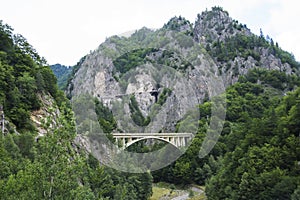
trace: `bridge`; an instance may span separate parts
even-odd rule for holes
[[[125,149],[131,145],[139,141],[149,139],[155,139],[167,142],[178,148],[186,146],[191,139],[193,138],[193,134],[191,133],[112,133],[113,137],[116,141],[117,143],[121,142],[123,150],[124,149]]]

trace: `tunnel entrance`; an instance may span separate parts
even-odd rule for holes
[[[150,91],[151,96],[154,96],[155,98],[155,102],[156,104],[158,100],[158,96],[159,92],[157,89],[152,89],[152,91]]]

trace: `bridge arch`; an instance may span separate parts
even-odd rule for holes
[[[154,139],[166,142],[176,147],[177,148],[186,146],[191,139],[193,138],[193,134],[191,133],[113,133],[113,137],[114,137],[117,143],[121,142],[123,146],[122,148],[124,149],[137,142],[140,141],[148,139]]]
[[[136,143],[143,140],[152,139],[156,139],[162,141],[163,141],[170,144],[175,147],[178,148],[177,146],[170,141],[160,137],[152,136],[146,136],[142,138],[138,138],[131,141],[125,144],[125,147],[122,147],[125,149],[134,144],[135,143]]]

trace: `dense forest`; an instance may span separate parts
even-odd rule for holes
[[[201,114],[199,121],[199,129],[185,154],[169,166],[156,171],[137,174],[124,173],[104,166],[75,142],[76,134],[75,120],[70,101],[60,89],[65,89],[79,68],[85,57],[74,67],[68,68],[60,65],[52,66],[52,71],[44,58],[39,55],[23,36],[14,34],[10,26],[0,21],[0,107],[3,111],[4,118],[1,123],[0,150],[0,199],[89,199],[146,200],[152,196],[152,183],[165,182],[178,186],[197,185],[205,186],[206,199],[215,200],[223,199],[238,200],[242,199],[265,200],[300,200],[300,79],[299,75],[300,65],[291,54],[284,51],[271,39],[266,39],[263,34],[259,36],[238,34],[223,41],[217,40],[203,48],[215,61],[228,66],[224,72],[231,71],[238,79],[234,84],[227,87],[226,92],[226,117],[221,136],[212,151],[205,158],[199,158],[199,151],[206,134],[210,120],[212,103],[207,97],[197,108]],[[126,53],[114,60],[116,80],[126,72],[150,60],[147,54],[159,51],[154,48],[145,48]],[[99,124],[105,133],[110,133],[117,128],[117,123],[108,107],[95,97],[95,110]],[[261,56],[256,49],[265,48],[284,63],[291,65],[291,73],[262,66]],[[150,123],[150,118],[143,116],[134,95],[131,95],[128,107],[134,122],[142,127]],[[250,57],[257,61],[257,66],[240,75],[238,67],[229,65],[237,56],[246,59]],[[39,125],[47,131],[41,136],[32,119],[32,113],[45,109],[50,113],[59,110],[59,115],[48,115]],[[174,56],[172,52],[164,51],[160,64],[169,65],[179,71],[185,71],[191,64],[186,62],[172,64],[169,58]],[[129,147],[128,151],[146,152],[160,148],[164,144],[158,143],[151,147],[142,141]],[[180,26],[192,27],[189,22],[180,16],[178,25],[174,17],[162,29],[180,30]],[[155,103],[162,106],[171,94],[171,89],[165,87]],[[191,31],[185,31],[181,38],[190,38],[194,36]],[[46,108],[45,97],[51,98],[54,102]],[[235,29],[241,29],[245,26],[236,24]],[[113,36],[110,40],[122,41]],[[186,46],[187,40],[180,41]],[[115,53],[106,49],[108,54]],[[137,31],[134,37],[139,36]],[[112,141],[112,136],[108,135]]]
[[[190,184],[195,183],[201,185],[206,185],[206,193],[209,199],[291,199],[298,199],[300,178],[299,173],[300,167],[299,163],[300,155],[299,156],[300,144],[299,131],[300,123],[299,119],[300,113],[300,88],[288,93],[283,96],[282,91],[270,86],[278,83],[278,79],[274,83],[272,79],[277,79],[284,76],[284,80],[291,80],[286,82],[280,82],[280,86],[276,86],[281,88],[281,84],[288,85],[293,82],[294,86],[299,85],[300,81],[299,77],[288,76],[277,71],[270,71],[254,69],[245,76],[241,76],[239,82],[226,89],[227,107],[227,115],[221,137],[211,153],[203,159],[198,158],[199,148],[205,135],[207,125],[209,122],[206,117],[200,119],[201,128],[186,153],[172,165],[159,171],[153,173],[154,181],[166,181],[177,184]],[[211,103],[208,101],[199,106],[200,111],[205,116],[210,115],[210,109]],[[252,80],[262,80],[263,84],[258,84]]]
[[[100,165],[97,160],[76,146],[74,139],[76,135],[75,130],[74,117],[69,103],[62,91],[58,90],[56,79],[50,68],[22,35],[14,35],[11,27],[1,21],[0,26],[0,105],[4,107],[5,121],[5,132],[1,132],[0,143],[0,199],[6,200],[11,199],[130,199],[148,199],[152,193],[152,177],[150,173],[138,174],[128,174],[116,171]],[[44,96],[51,96],[54,100],[54,107],[58,107],[60,111],[59,118],[49,118],[60,126],[52,127],[45,121],[43,125],[47,131],[43,137],[37,137],[38,133],[30,118],[31,113],[42,108]],[[50,113],[52,108],[48,108]]]

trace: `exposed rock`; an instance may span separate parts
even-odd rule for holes
[[[172,20],[171,18],[167,24],[165,24],[163,28],[175,31],[182,32],[188,34],[192,33],[192,24],[187,20],[183,17],[179,16],[180,17],[173,17]]]
[[[20,134],[17,130],[16,126],[6,118],[4,111],[3,105],[0,104],[0,133],[4,135],[5,135],[9,133],[14,133],[18,135]]]
[[[195,106],[202,102],[205,96],[217,94],[223,88],[236,82],[239,77],[255,67],[283,71],[289,74],[294,73],[289,63],[283,63],[281,59],[272,52],[268,45],[263,45],[249,48],[236,46],[233,57],[224,61],[217,58],[218,54],[213,55],[207,48],[214,49],[218,44],[221,49],[226,42],[239,37],[248,39],[255,35],[247,27],[230,18],[227,12],[217,6],[210,11],[206,11],[198,15],[195,26],[182,17],[174,17],[161,29],[155,31],[145,28],[137,31],[129,37],[122,37],[114,36],[109,38],[96,50],[87,56],[80,66],[66,92],[73,97],[82,94],[88,94],[99,99],[105,105],[110,108],[118,123],[118,131],[131,132],[154,132],[175,131],[177,123],[191,110],[196,110]],[[130,96],[134,96],[138,104],[138,108],[145,119],[150,118],[150,123],[146,126],[136,126],[131,107]],[[151,93],[152,89],[158,91],[157,100]],[[162,95],[168,88],[172,92]],[[220,75],[223,79],[219,85]]]
[[[86,57],[80,68],[77,72],[72,82],[74,86],[73,90],[68,91],[73,96],[77,96],[84,93],[89,94],[100,99],[104,104],[110,108],[118,121],[118,128],[126,132],[133,132],[148,131],[152,132],[167,131],[175,131],[175,126],[184,116],[189,111],[195,109],[196,105],[200,103],[205,95],[205,84],[210,77],[216,75],[210,72],[217,72],[217,66],[211,62],[207,62],[208,58],[203,53],[203,49],[198,47],[192,42],[190,46],[186,46],[179,41],[182,36],[180,32],[166,31],[159,30],[155,32],[156,35],[150,43],[159,45],[145,55],[143,61],[135,66],[132,62],[132,68],[124,73],[117,72],[114,62],[113,56],[107,56],[104,51],[109,47],[111,51],[115,51],[114,55],[122,55],[122,42],[128,42],[123,38],[119,38],[119,41],[108,40],[97,50]],[[134,95],[143,116],[151,118],[151,123],[146,127],[138,127],[132,120],[132,114],[129,108],[129,99],[131,95]],[[161,104],[155,103],[155,97],[150,94],[153,89],[159,90],[158,98],[165,98]],[[165,97],[160,97],[164,89],[168,89],[172,92]],[[170,42],[163,44],[155,43],[167,37]],[[131,38],[125,39],[130,40],[134,50],[134,46],[135,38]],[[140,50],[148,47],[140,46]]]
[[[59,124],[57,120],[59,118],[60,112],[60,111],[54,100],[51,96],[47,95],[39,95],[42,105],[40,109],[32,112],[31,115],[31,119],[33,123],[37,129],[38,133],[38,137],[44,136],[49,128],[53,129],[59,126]]]
[[[231,37],[237,34],[241,34],[250,35],[251,31],[244,25],[238,23],[237,21],[230,18],[228,12],[219,7],[215,7],[210,11],[205,11],[201,13],[203,14],[198,14],[197,19],[195,23],[194,30],[194,36],[195,40],[204,44],[208,44],[206,43],[212,44],[212,42],[217,40],[224,41],[226,37]]]
[[[221,46],[225,44],[231,37],[233,41],[237,38],[234,37],[241,35],[247,37],[258,37],[253,34],[246,26],[231,18],[229,16],[228,12],[219,7],[213,7],[211,11],[206,11],[201,14],[198,14],[194,29],[194,39],[202,45],[209,49],[218,48],[213,46],[216,44],[221,44]],[[281,59],[277,56],[275,56],[271,49],[267,47],[254,47],[254,49],[250,49],[247,51],[253,52],[257,57],[255,58],[250,55],[245,57],[244,53],[238,51],[241,47],[237,45],[236,48],[237,55],[231,60],[224,62],[225,61],[220,61],[212,55],[215,62],[219,69],[219,74],[223,77],[225,86],[233,84],[238,80],[239,76],[247,73],[249,69],[258,68],[263,68],[269,70],[277,70],[282,71],[288,74],[292,74],[293,72],[292,67],[287,63],[282,63]]]

